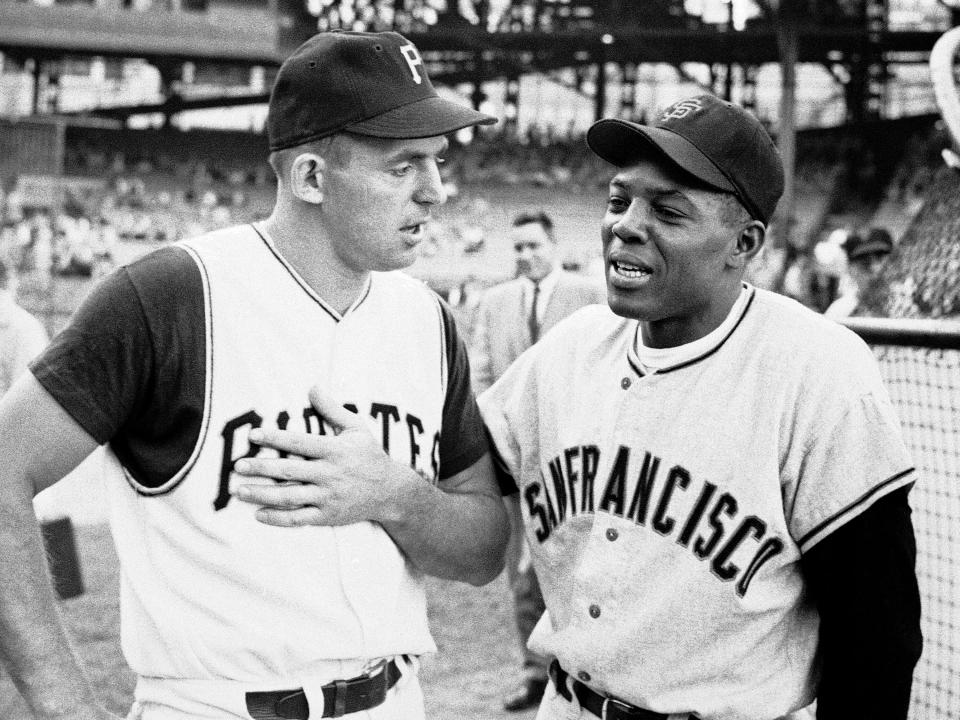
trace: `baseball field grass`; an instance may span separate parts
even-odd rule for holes
[[[428,580],[429,614],[439,653],[423,657],[421,675],[426,700],[427,716],[430,720],[532,720],[536,712],[507,713],[501,709],[501,696],[513,681],[520,661],[505,576],[501,575],[497,580],[481,588],[432,578]],[[61,602],[61,609],[75,648],[102,703],[110,710],[123,716],[130,707],[134,679],[122,656],[119,643],[118,573],[117,558],[106,525],[75,526],[75,539],[85,590],[81,596]],[[0,720],[28,720],[31,716],[9,678],[0,676]]]

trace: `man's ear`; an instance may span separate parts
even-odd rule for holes
[[[323,172],[325,165],[325,161],[320,155],[310,152],[304,152],[296,156],[291,163],[289,174],[291,191],[294,196],[305,202],[320,205],[323,200]]]
[[[736,242],[728,258],[728,264],[732,267],[743,268],[759,253],[764,244],[766,232],[766,226],[759,220],[752,220],[740,227]]]

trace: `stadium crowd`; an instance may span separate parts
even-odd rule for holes
[[[86,135],[66,148],[65,177],[98,179],[74,188],[68,184],[59,207],[36,207],[13,182],[0,189],[0,256],[21,275],[32,276],[41,287],[51,276],[99,277],[114,266],[117,243],[166,243],[268,214],[274,181],[268,165],[248,148],[213,147],[204,155],[160,143],[145,144]],[[822,312],[836,299],[848,269],[841,245],[844,238],[865,236],[872,228],[884,229],[913,249],[893,252],[855,312],[900,317],[960,315],[956,277],[960,258],[957,244],[932,227],[917,228],[914,233],[943,235],[923,242],[919,251],[907,227],[889,227],[888,218],[914,216],[931,185],[945,180],[937,177],[943,130],[937,128],[907,137],[898,163],[885,169],[874,155],[824,137],[804,140],[797,176],[797,217],[789,243],[779,243],[751,274],[753,283],[779,290]],[[431,224],[422,252],[429,257],[445,246],[463,254],[482,253],[486,239],[483,219],[493,210],[482,189],[520,187],[563,192],[593,191],[606,186],[606,171],[581,138],[533,128],[521,136],[499,133],[480,134],[468,144],[453,143],[442,171],[451,200],[442,217]],[[958,215],[942,207],[945,227]],[[466,302],[466,293],[455,293],[454,300]]]

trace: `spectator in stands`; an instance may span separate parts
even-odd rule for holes
[[[106,274],[115,267],[115,256],[118,239],[117,233],[115,228],[108,218],[99,215],[95,221],[92,233],[93,260],[94,262],[93,275],[96,279]]]
[[[865,294],[874,291],[882,268],[893,251],[893,240],[888,230],[873,226],[866,235],[851,234],[843,245],[847,258],[847,272],[840,282],[839,295],[829,306],[824,313],[827,317],[840,318],[856,315]]]
[[[825,237],[816,244],[813,250],[814,265],[811,280],[813,302],[811,307],[819,312],[824,312],[839,295],[841,282],[848,272],[848,264],[845,246],[852,233],[846,228],[838,227],[827,233]]]
[[[809,253],[800,251],[793,247],[787,247],[784,262],[786,267],[782,285],[782,293],[808,307],[815,307],[812,276],[816,273],[816,264],[814,258]]]
[[[515,250],[517,278],[492,288],[483,295],[477,308],[472,357],[477,392],[484,390],[496,381],[519,356],[559,321],[586,305],[607,303],[604,285],[562,270],[559,249],[552,220],[545,212],[520,213],[514,220],[511,235]],[[519,682],[504,698],[504,708],[511,711],[527,709],[539,703],[548,682],[548,659],[527,648],[527,640],[545,610],[544,602],[523,536],[519,511],[511,517],[512,534],[506,562],[514,603],[514,614],[523,656],[523,669]],[[512,502],[507,509],[519,510]]]
[[[17,283],[12,269],[0,258],[0,395],[6,392],[16,378],[26,370],[28,362],[43,350],[49,338],[41,322],[16,302]]]
[[[482,198],[475,198],[467,207],[453,227],[453,234],[463,253],[468,254],[479,252],[484,249],[487,237],[489,221],[493,214],[490,203]]]
[[[63,215],[58,218],[54,256],[53,270],[55,274],[66,276],[76,276],[89,277],[93,274],[94,256],[94,250],[91,236],[92,232],[92,226],[89,219],[85,217],[73,218]]]
[[[54,228],[49,213],[43,208],[32,213],[21,225],[18,234],[18,265],[17,270],[25,280],[29,279],[31,286],[44,287],[49,285],[53,261]]]
[[[18,223],[24,219],[24,215],[22,201],[22,193],[15,185],[7,194],[4,205],[4,213],[6,222]]]
[[[5,218],[0,225],[0,260],[5,262],[12,266],[16,265],[18,243],[17,238],[18,228],[17,224]]]

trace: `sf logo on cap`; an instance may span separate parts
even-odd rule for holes
[[[671,119],[678,119],[683,118],[690,114],[703,109],[703,107],[698,99],[694,98],[679,102],[668,108],[660,117],[660,122],[665,122]]]
[[[422,83],[422,78],[417,69],[417,66],[422,66],[423,62],[415,46],[411,43],[399,48],[410,69],[414,81],[417,85]]]

